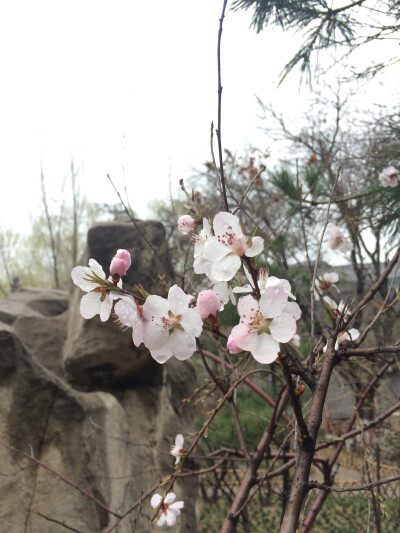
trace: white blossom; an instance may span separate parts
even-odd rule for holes
[[[175,525],[177,517],[181,514],[181,510],[184,506],[184,501],[179,501],[175,502],[176,496],[174,492],[169,492],[162,502],[162,496],[156,493],[152,496],[151,501],[151,505],[155,510],[160,504],[160,507],[156,524],[159,527],[166,525],[171,527]]]

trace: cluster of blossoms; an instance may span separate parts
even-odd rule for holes
[[[256,361],[263,364],[270,364],[278,357],[281,343],[291,342],[299,346],[296,321],[301,317],[301,310],[287,280],[268,275],[268,269],[264,268],[256,269],[252,259],[263,252],[264,242],[260,236],[246,236],[238,218],[229,212],[219,212],[211,223],[205,218],[196,220],[187,214],[178,219],[178,230],[184,234],[192,234],[194,245],[194,273],[206,275],[211,288],[200,292],[196,300],[176,285],[171,287],[166,298],[140,290],[140,297],[122,289],[122,279],[131,265],[131,258],[128,250],[118,250],[111,262],[108,277],[96,260],[90,258],[88,266],[76,266],[71,273],[73,282],[86,294],[81,298],[80,310],[83,318],[91,318],[98,314],[103,322],[109,319],[113,307],[120,324],[132,329],[132,340],[137,347],[143,343],[157,362],[164,363],[173,356],[182,361],[191,357],[196,350],[196,341],[204,327],[219,334],[219,315],[229,300],[238,307],[239,322],[231,331],[227,340],[227,348],[232,355],[246,350],[251,353]],[[170,492],[163,497],[154,493],[150,503],[156,511],[157,526],[173,526],[184,505],[183,501],[175,502],[175,494]],[[340,277],[336,272],[322,274],[316,285],[316,297],[321,296],[333,319],[340,312],[340,308],[331,297],[322,294],[327,288],[334,287]],[[338,226],[331,225],[327,243],[331,249],[345,252],[352,248]],[[183,435],[178,434],[170,452],[175,458],[176,466],[186,455]],[[359,334],[356,329],[339,333],[338,345],[355,340]],[[244,283],[238,272],[242,266],[249,283]],[[231,283],[234,277],[239,284],[232,288]],[[203,226],[197,234],[197,226]]]
[[[383,187],[396,187],[398,183],[399,179],[399,172],[394,166],[390,166],[386,168],[379,174],[379,180],[380,180]]]

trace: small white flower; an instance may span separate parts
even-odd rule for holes
[[[176,458],[175,463],[175,464],[179,464],[180,459],[186,452],[185,448],[183,447],[184,439],[183,435],[181,434],[177,434],[175,440],[175,445],[172,445],[170,451],[171,455],[172,455]]]
[[[269,278],[258,302],[254,297],[250,295],[240,298],[238,304],[238,311],[240,319],[240,323],[232,329],[227,345],[230,352],[234,354],[243,350],[250,351],[255,359],[261,364],[270,364],[277,358],[279,350],[279,343],[288,343],[296,333],[296,320],[301,316],[301,310],[295,302],[288,302],[288,296],[292,297],[289,281],[273,277]]]
[[[151,501],[151,506],[155,509],[161,504],[159,511],[158,518],[156,524],[159,527],[166,525],[171,527],[175,525],[177,517],[181,514],[181,510],[184,506],[184,501],[179,501],[175,502],[176,496],[174,492],[169,492],[165,497],[162,503],[162,496],[156,493],[152,496]]]
[[[341,229],[337,226],[332,224],[329,231],[328,238],[328,247],[334,250],[338,250],[344,253],[348,251],[352,250],[352,245],[349,241],[344,235]]]
[[[98,313],[102,322],[107,321],[111,313],[113,301],[121,297],[120,293],[107,289],[100,284],[91,279],[94,275],[105,281],[107,280],[106,276],[101,266],[95,259],[89,259],[89,267],[79,266],[72,268],[71,277],[73,281],[79,288],[88,293],[82,297],[80,305],[80,311],[83,318],[88,319],[92,318]],[[122,288],[122,283],[120,280],[118,287]]]
[[[391,166],[390,166],[386,168],[379,174],[379,178],[383,187],[396,187],[398,183],[399,179],[399,172],[395,167]]]
[[[197,257],[194,265],[196,273],[203,273],[207,274],[210,279],[218,281],[230,281],[235,275],[241,264],[241,258],[244,254],[248,257],[253,257],[262,253],[264,246],[264,240],[260,237],[249,238],[244,235],[238,218],[233,214],[226,212],[220,212],[213,218],[213,224],[214,236],[209,234],[206,243],[200,252],[202,260]],[[199,270],[199,262],[201,265],[201,272]]]
[[[341,332],[339,333],[337,338],[337,342],[335,346],[335,349],[337,349],[338,345],[342,344],[347,341],[354,341],[358,339],[360,335],[360,331],[354,328],[349,329],[351,330]]]
[[[173,355],[180,360],[186,360],[193,354],[196,348],[195,338],[201,335],[203,324],[200,315],[193,309],[189,308],[189,296],[185,292],[175,284],[169,291],[167,300],[155,294],[148,296],[143,306],[144,327],[143,336],[144,343],[150,351],[153,358],[160,363],[164,363]]]

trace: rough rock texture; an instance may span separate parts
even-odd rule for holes
[[[0,303],[0,491],[2,503],[0,507],[0,531],[5,532],[58,533],[66,530],[61,525],[43,518],[39,513],[84,533],[105,533],[118,520],[85,495],[28,457],[34,457],[86,491],[116,513],[123,513],[165,474],[172,472],[175,459],[167,452],[177,433],[186,433],[193,429],[191,411],[178,412],[182,401],[194,387],[194,373],[190,362],[171,361],[153,371],[154,365],[149,353],[140,352],[141,364],[136,364],[138,355],[128,344],[112,349],[117,333],[114,326],[86,326],[76,318],[78,301],[76,292],[72,295],[69,321],[65,320],[65,296],[59,291],[37,291],[27,290],[11,295]],[[75,346],[77,360],[80,345],[85,354],[94,338],[98,340],[95,349],[90,363],[97,369],[105,360],[115,369],[110,380],[103,366],[103,372],[86,372],[80,392],[61,377],[62,371],[58,366],[65,333],[69,341],[67,353]],[[185,509],[173,531],[182,533],[196,530],[195,517],[196,479],[186,478],[173,488],[185,501]],[[155,529],[149,522],[152,512],[147,498],[137,519],[136,531],[142,533]],[[123,533],[132,532],[136,511],[123,520],[113,531]],[[63,316],[64,330],[60,324],[59,337],[52,336],[52,321]],[[39,325],[36,338],[33,325],[30,336],[23,329],[36,320]],[[87,356],[81,359],[81,370],[89,368]],[[69,366],[67,375],[72,376],[72,384],[79,381]],[[115,239],[113,247],[125,247],[127,243]],[[149,223],[157,232],[162,230],[158,224]],[[50,363],[52,345],[56,364]],[[80,327],[80,336],[74,332],[73,327]],[[96,256],[105,266],[107,259]],[[128,353],[135,361],[129,366]],[[161,238],[158,250],[164,246]],[[151,263],[153,274],[157,267]],[[125,359],[119,358],[122,349]],[[117,225],[111,224],[112,232]],[[106,357],[100,352],[106,350]]]
[[[12,325],[14,330],[33,358],[60,377],[63,376],[62,350],[67,331],[67,323],[69,296],[66,291],[56,290],[51,291],[34,288],[22,288],[18,292],[10,293],[6,299],[0,301],[0,320],[7,324]]]

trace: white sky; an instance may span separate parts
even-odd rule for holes
[[[217,119],[216,50],[218,24],[222,0],[155,0],[148,2],[133,0],[79,0],[14,0],[0,5],[0,66],[3,82],[0,89],[0,135],[3,200],[0,215],[0,225],[20,231],[29,231],[28,212],[37,213],[40,208],[40,159],[53,196],[59,195],[62,178],[68,171],[72,154],[76,166],[83,165],[80,180],[81,191],[92,201],[115,203],[117,199],[106,177],[108,172],[123,193],[125,179],[132,207],[144,217],[148,200],[167,197],[171,167],[172,191],[177,194],[179,178],[188,176],[210,158],[210,122]],[[274,101],[277,110],[294,120],[305,106],[307,95],[299,96],[298,76],[292,74],[277,91],[278,76],[283,66],[294,54],[299,41],[291,35],[269,30],[257,35],[249,28],[251,14],[243,12],[234,13],[228,10],[224,25],[222,50],[223,102],[223,145],[238,153],[249,143],[263,149],[272,146],[259,128],[257,95],[265,102]]]

